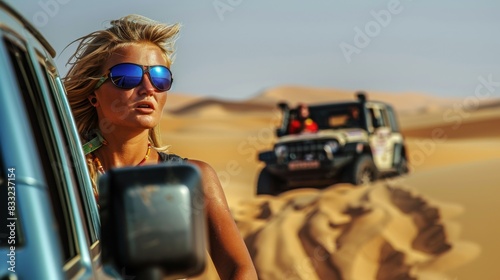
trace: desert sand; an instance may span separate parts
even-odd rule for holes
[[[276,197],[255,195],[256,178],[263,165],[256,160],[258,152],[272,147],[275,140],[274,132],[281,119],[275,104],[280,101],[316,103],[354,99],[354,91],[287,86],[269,89],[251,100],[232,102],[170,93],[161,127],[165,144],[170,145],[170,151],[186,157],[203,160],[211,164],[218,173],[234,217],[252,256],[260,279],[342,279],[355,280],[384,279],[477,279],[488,280],[500,279],[500,266],[495,263],[500,254],[500,243],[496,239],[500,234],[500,226],[496,221],[495,214],[500,208],[497,198],[500,194],[500,102],[475,97],[446,99],[418,93],[398,93],[368,92],[368,98],[391,103],[399,113],[400,124],[409,148],[410,174],[397,178],[380,180],[372,185],[357,187],[345,184],[334,185],[323,189],[298,189],[284,193]],[[196,279],[216,279],[213,266],[209,265],[206,273]]]

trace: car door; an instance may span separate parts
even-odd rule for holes
[[[391,127],[385,107],[381,104],[373,103],[367,105],[370,121],[369,131],[371,131],[369,138],[369,143],[372,151],[374,162],[380,172],[386,170],[393,168],[392,167],[394,140],[391,135]]]
[[[61,82],[52,58],[53,53],[48,45],[32,28],[25,29],[27,23],[15,13],[10,14],[8,9],[0,9],[2,23],[0,27],[0,65],[1,69],[0,98],[0,120],[2,124],[0,159],[0,182],[7,193],[1,192],[2,221],[8,220],[4,216],[15,219],[16,230],[0,233],[0,251],[2,255],[14,252],[12,265],[1,262],[0,268],[1,277],[14,274],[19,279],[90,279],[103,272],[100,265],[99,230],[99,218],[80,144]],[[12,212],[2,211],[8,208],[6,203],[10,196],[17,199]],[[16,178],[16,187],[9,191],[11,183],[7,178]],[[8,238],[12,232],[14,245],[10,246]]]

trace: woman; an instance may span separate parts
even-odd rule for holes
[[[70,68],[64,80],[69,100],[80,135],[85,143],[84,149],[88,159],[88,167],[95,187],[98,174],[114,167],[154,164],[168,160],[183,160],[178,157],[164,153],[166,149],[161,146],[158,126],[172,81],[170,68],[174,42],[179,30],[179,25],[165,25],[137,15],[130,15],[111,22],[111,26],[105,30],[96,31],[75,41],[79,43],[76,51],[69,60]],[[187,160],[200,169],[205,194],[210,246],[210,254],[221,279],[257,279],[256,272],[248,252],[231,215],[220,183],[215,171],[205,162],[194,160]]]

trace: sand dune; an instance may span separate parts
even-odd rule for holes
[[[311,103],[317,103],[349,100],[353,100],[357,91],[322,88],[318,88],[294,86],[283,86],[269,89],[250,100],[257,102],[274,103],[281,101],[285,101],[292,105],[295,105],[300,102]],[[428,111],[433,111],[438,110],[442,106],[446,106],[457,99],[450,99],[440,98],[420,93],[404,92],[406,93],[388,93],[359,89],[367,94],[368,99],[381,101],[391,103],[397,110],[413,112]]]
[[[268,104],[258,103],[250,101],[244,102],[237,102],[225,101],[209,98],[200,98],[195,101],[188,103],[184,103],[180,105],[175,109],[169,109],[170,113],[178,115],[208,115],[218,115],[226,113],[237,113],[243,111],[268,111],[274,107],[274,104]]]
[[[500,244],[496,240],[500,233],[500,224],[496,223],[498,210],[500,209],[497,199],[499,191],[500,174],[497,169],[500,164],[500,151],[498,143],[496,148],[490,151],[497,155],[489,159],[475,160],[468,162],[451,163],[423,170],[405,179],[405,183],[413,187],[418,191],[437,201],[451,201],[463,207],[463,213],[456,218],[462,229],[462,238],[472,241],[481,247],[481,254],[469,264],[459,267],[452,274],[459,279],[500,279],[500,269],[497,264],[500,248]]]
[[[413,127],[410,127],[410,124],[403,122],[403,132],[407,137],[432,138],[437,133],[443,135],[438,138],[449,139],[469,139],[492,138],[496,138],[500,136],[500,130],[493,129],[500,124],[500,106],[495,108],[490,108],[482,110],[476,110],[463,117],[459,115],[450,115],[436,114],[435,119],[431,120],[429,118],[427,124],[424,119],[417,123],[413,119]]]
[[[282,86],[268,89],[262,92],[254,97],[244,101],[228,101],[211,98],[198,97],[175,93],[169,95],[169,106],[165,109],[173,114],[205,113],[204,111],[213,107],[223,108],[226,111],[238,113],[242,110],[249,111],[269,110],[270,107],[275,107],[278,102],[284,101],[294,106],[301,102],[310,103],[310,104],[326,102],[354,100],[356,91],[324,88],[318,88],[295,86]],[[451,104],[461,102],[461,99],[440,98],[420,93],[404,92],[406,93],[390,93],[361,90],[366,93],[369,99],[391,103],[397,109],[404,113],[417,112],[433,112]]]
[[[203,98],[204,97],[187,94],[181,93],[173,93],[169,92],[167,96],[167,100],[168,106],[166,106],[165,110],[168,111],[174,111],[194,103],[199,102],[199,101],[205,99]]]
[[[378,182],[371,186],[355,188],[349,185],[335,185],[322,190],[314,189],[300,189],[285,193],[277,197],[255,196],[255,181],[262,164],[256,160],[258,151],[270,148],[276,139],[273,133],[280,117],[274,106],[275,102],[285,99],[291,102],[306,101],[311,103],[352,98],[353,91],[281,87],[240,103],[197,99],[172,106],[177,110],[167,110],[162,126],[164,141],[171,146],[171,151],[187,157],[201,159],[211,164],[218,173],[234,216],[250,250],[261,279],[487,279],[500,279],[500,268],[495,261],[500,250],[496,237],[500,235],[500,226],[495,223],[495,212],[500,209],[497,203],[500,159],[500,103],[495,100],[488,100],[469,110],[455,111],[456,104],[463,104],[460,99],[439,99],[425,95],[370,93],[370,98],[390,101],[400,113],[400,124],[407,140],[412,171],[408,176]],[[197,279],[216,279],[211,266],[207,273]],[[175,98],[169,97],[169,102],[175,102]]]
[[[247,237],[247,242],[261,278],[267,279],[411,279],[419,275],[426,275],[427,279],[442,279],[447,276],[441,273],[461,265],[476,257],[480,250],[477,245],[459,240],[456,228],[452,227],[453,217],[461,211],[460,207],[447,205],[431,204],[410,189],[384,184],[356,188],[349,186],[334,186],[321,191],[317,190],[290,192],[278,198],[262,198],[254,205],[234,214],[243,234]],[[277,266],[271,266],[270,263],[281,263]],[[256,218],[262,221],[254,223]]]

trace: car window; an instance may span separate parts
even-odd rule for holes
[[[52,201],[51,205],[57,222],[57,229],[56,234],[58,234],[62,245],[64,260],[68,261],[78,255],[75,230],[70,207],[68,203],[68,197],[63,170],[59,168],[54,168],[54,164],[61,161],[61,156],[55,145],[58,141],[54,132],[55,128],[51,124],[47,106],[40,106],[46,102],[42,99],[41,90],[27,51],[21,43],[5,38],[5,44],[9,54],[13,69],[16,73],[17,83],[23,96],[24,101],[30,122],[30,127],[36,140],[38,153],[42,161],[47,164],[43,165],[43,173],[48,186],[50,196]]]
[[[323,106],[311,106],[310,109],[311,118],[317,123],[320,129],[326,129],[351,128],[364,128],[365,125],[363,120],[364,118],[364,113],[359,104],[355,103],[348,103],[346,104],[339,104]],[[358,112],[357,119],[352,118],[352,112],[354,108]]]
[[[381,110],[377,107],[369,107],[368,109],[370,117],[371,122],[374,129],[387,126],[386,118],[385,120],[381,112]]]
[[[383,124],[384,127],[388,127],[391,128],[391,125],[389,116],[387,110],[385,108],[380,110],[381,117]]]
[[[98,240],[99,220],[96,204],[91,185],[85,164],[81,151],[76,130],[71,130],[71,111],[69,105],[63,95],[64,93],[62,84],[51,65],[45,65],[42,63],[40,65],[44,72],[44,76],[49,87],[49,91],[57,106],[56,107],[57,114],[55,118],[61,127],[66,127],[62,136],[64,143],[65,151],[71,159],[69,168],[80,186],[77,190],[80,194],[80,203],[83,207],[83,215],[86,226],[86,231],[89,244],[93,244]]]
[[[399,132],[399,127],[396,115],[393,108],[390,106],[387,107],[387,112],[386,112],[388,116],[391,128],[393,132]]]

